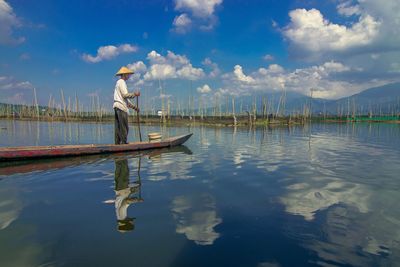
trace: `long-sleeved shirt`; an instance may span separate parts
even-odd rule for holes
[[[131,104],[128,99],[129,98],[133,98],[135,97],[134,93],[129,93],[127,87],[125,80],[124,81],[122,78],[117,81],[114,92],[114,101],[113,108],[117,108],[125,112],[128,112],[128,108],[129,102]]]

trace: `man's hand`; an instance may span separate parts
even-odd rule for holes
[[[135,106],[134,105],[129,103],[128,106],[130,108],[136,111],[137,112],[139,112],[139,108]]]
[[[137,91],[133,94],[136,96],[140,96],[140,91]]]

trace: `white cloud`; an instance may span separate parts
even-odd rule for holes
[[[270,61],[274,60],[274,57],[272,55],[268,54],[267,53],[264,57],[263,55],[263,59],[266,61]]]
[[[175,31],[177,33],[183,34],[189,31],[191,27],[192,23],[192,21],[186,13],[184,13],[180,15],[175,17],[173,23],[174,28],[173,31]]]
[[[380,26],[381,23],[371,16],[367,14],[360,16],[358,22],[349,27],[342,25],[332,23],[325,19],[318,9],[307,10],[303,9],[297,9],[290,12],[289,14],[291,21],[283,33],[297,49],[309,52],[343,51],[352,48],[363,47],[373,42],[378,35]]]
[[[384,82],[396,82],[400,80],[393,70],[393,64],[400,61],[400,2],[396,0],[377,1],[373,0],[337,0],[337,9],[341,23],[331,22],[316,9],[309,10],[299,9],[290,12],[291,22],[281,30],[289,45],[289,51],[292,57],[317,64],[332,60],[339,61],[355,70],[359,70],[355,77],[349,78],[347,83],[352,85],[350,91],[352,92],[362,84],[368,88]]]
[[[202,24],[199,27],[200,30],[205,32],[213,30],[218,21],[217,17],[215,16],[211,16]]]
[[[20,20],[17,17],[13,11],[12,7],[5,1],[4,0],[0,0],[0,44],[7,44],[5,45],[13,44],[19,44],[25,41],[25,37],[21,37],[17,38],[13,36],[13,29],[21,26]]]
[[[129,53],[136,52],[138,49],[138,47],[133,45],[127,44],[122,44],[124,45],[120,45],[118,48],[120,51],[120,53]]]
[[[353,5],[351,1],[345,1],[347,2],[340,3],[337,7],[338,13],[345,16],[360,15],[361,13],[360,6],[358,5]]]
[[[352,83],[339,78],[342,73],[356,73],[362,71],[359,69],[351,68],[339,62],[329,61],[322,64],[291,71],[285,70],[282,66],[275,64],[268,65],[268,68],[260,68],[252,73],[246,75],[240,65],[236,65],[232,73],[227,73],[222,76],[224,85],[222,89],[218,90],[218,94],[249,95],[258,92],[268,92],[280,90],[285,90],[308,95],[310,88],[318,88],[314,93],[314,97],[333,98],[337,98],[350,95],[358,92],[368,87],[368,80],[364,83]]]
[[[221,72],[221,70],[219,68],[217,63],[213,62],[212,62],[210,58],[205,58],[202,63],[203,65],[211,68],[211,72],[209,73],[209,77],[211,78],[215,78],[219,76]]]
[[[151,65],[150,69],[148,70],[144,76],[145,80],[156,80],[160,79],[162,80],[175,78],[177,77],[176,73],[176,69],[174,66],[167,64],[153,64],[155,65]]]
[[[142,62],[144,61],[140,61],[130,64],[127,65],[128,69],[129,69],[135,72],[136,73],[144,73],[147,69],[146,65]]]
[[[89,63],[96,63],[100,62],[104,60],[110,60],[116,57],[121,54],[126,53],[132,53],[137,51],[138,47],[134,45],[126,44],[121,44],[123,45],[116,46],[112,45],[102,46],[98,48],[96,57],[88,54],[83,54],[82,57],[83,60]]]
[[[170,51],[168,51],[167,54],[166,60],[170,63],[178,67],[181,67],[185,65],[190,64],[190,62],[186,56],[177,55]]]
[[[250,76],[246,76],[243,72],[242,67],[240,65],[236,65],[234,68],[234,72],[233,72],[236,79],[240,82],[247,84],[254,84],[255,80]]]
[[[151,61],[150,62],[150,64],[161,64],[165,63],[165,58],[155,51],[154,50],[149,53],[148,53],[147,57],[147,60]]]
[[[191,80],[197,80],[203,77],[204,77],[204,71],[200,68],[195,68],[191,65],[193,64],[187,64],[177,71],[177,75],[181,78]]]
[[[393,63],[400,62],[400,2],[396,0],[377,1],[373,0],[337,0],[337,13],[342,16],[340,23],[331,22],[316,9],[309,10],[299,9],[290,12],[291,22],[281,31],[288,42],[291,56],[318,64],[330,60],[340,61],[346,65],[355,69],[362,65],[363,72],[358,74],[357,80],[364,83],[366,79],[372,81],[371,86],[377,81],[395,82],[399,80],[393,71]]]
[[[345,66],[341,63],[330,61],[325,63],[321,66],[319,67],[322,71],[326,70],[329,73],[337,72],[341,72],[350,71],[350,68],[347,66]]]
[[[223,0],[175,0],[175,10],[185,12],[175,17],[173,24],[173,31],[182,34],[187,33],[195,24],[198,29],[204,31],[208,31],[212,30],[218,21],[217,17],[214,15],[216,7],[222,4]]]
[[[206,94],[211,92],[212,91],[210,87],[208,87],[210,86],[206,84],[201,87],[199,87],[197,88],[197,92],[199,92],[201,94]]]
[[[222,0],[175,0],[175,10],[182,11],[190,11],[193,15],[193,16],[202,18],[209,17],[213,15],[216,7],[222,3]]]
[[[170,51],[168,51],[166,56],[162,56],[154,50],[149,53],[148,54],[147,58],[150,62],[150,66],[147,71],[144,75],[144,80],[156,80],[161,79],[161,80],[177,78],[182,79],[197,80],[204,77],[204,72],[202,68],[194,68],[186,56],[176,54]]]
[[[130,77],[129,82],[133,82],[134,86],[136,87],[144,84],[143,83],[142,77],[146,72],[147,71],[147,67],[144,63],[143,61],[137,61],[137,62],[130,64],[127,65],[128,69],[131,69],[135,73]]]
[[[0,76],[0,90],[20,90],[33,89],[33,85],[28,81],[19,81],[14,78],[15,77],[7,76]]]
[[[266,74],[271,73],[269,74],[277,73],[275,74],[279,73],[283,73],[284,72],[284,68],[281,66],[277,64],[272,64],[268,66],[268,69],[262,68],[259,69],[259,73],[264,74]]]

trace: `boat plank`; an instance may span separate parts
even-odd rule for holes
[[[135,142],[121,145],[107,144],[103,144],[97,145],[93,144],[81,145],[68,145],[46,146],[13,147],[0,148],[0,161],[8,161],[25,159],[36,158],[61,157],[66,156],[73,156],[90,155],[108,153],[113,153],[131,151],[135,151],[176,146],[182,144],[190,138],[192,134],[172,137],[158,142]]]

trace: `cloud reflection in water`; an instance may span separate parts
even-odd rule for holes
[[[186,238],[193,241],[199,245],[212,245],[221,235],[215,231],[214,227],[223,222],[222,219],[218,217],[216,210],[216,206],[214,198],[208,194],[200,194],[202,195],[180,196],[174,198],[171,208],[175,219],[177,220],[177,224],[176,233],[185,234]]]

